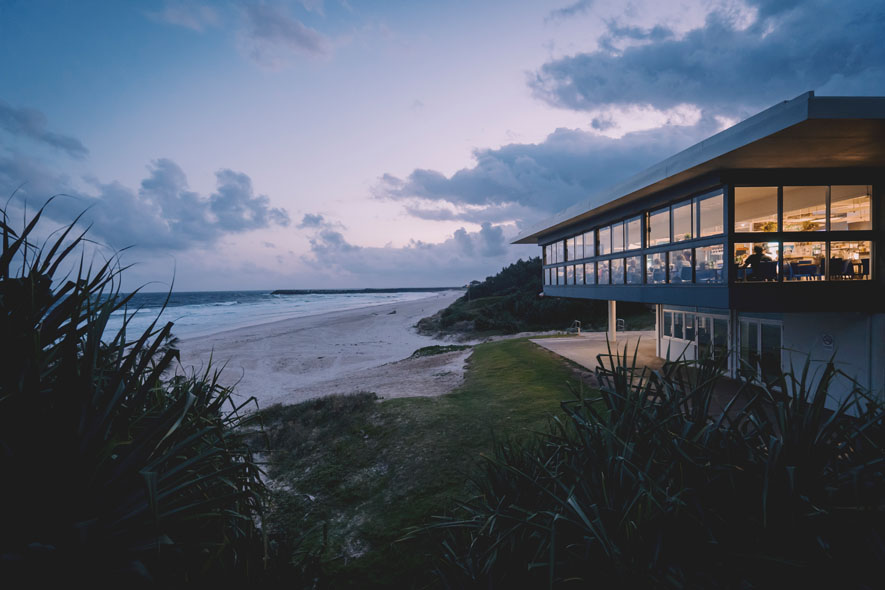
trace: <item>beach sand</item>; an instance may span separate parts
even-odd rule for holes
[[[418,348],[447,342],[418,334],[414,327],[418,321],[446,307],[461,295],[461,291],[445,291],[417,301],[394,303],[292,319],[227,331],[204,337],[183,339],[180,344],[182,367],[186,370],[203,368],[211,357],[213,366],[219,368],[224,365],[220,381],[224,385],[235,386],[235,400],[244,401],[253,395],[262,408],[278,403],[291,404],[326,395],[371,391],[383,398],[445,394],[460,384],[469,350],[413,359],[408,358]]]

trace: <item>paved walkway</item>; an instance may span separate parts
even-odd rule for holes
[[[585,332],[579,335],[571,335],[567,337],[538,338],[530,341],[591,370],[595,370],[599,366],[598,356],[610,354],[606,339],[606,332]],[[658,369],[662,367],[664,360],[655,355],[655,331],[628,331],[617,333],[617,342],[612,345],[612,352],[616,349],[622,354],[626,344],[628,355],[631,361],[638,341],[639,344],[636,360],[637,368],[646,367],[650,369]],[[609,366],[607,360],[605,366]]]

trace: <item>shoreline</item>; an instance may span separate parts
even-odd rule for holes
[[[234,387],[234,402],[241,403],[254,395],[261,409],[277,403],[292,404],[335,393],[373,391],[383,398],[410,395],[438,395],[449,391],[458,385],[463,374],[463,362],[470,350],[423,359],[407,359],[417,348],[444,343],[448,340],[418,334],[414,327],[418,321],[446,307],[462,295],[462,291],[442,291],[428,297],[410,301],[379,304],[286,319],[225,330],[208,335],[180,339],[181,367],[187,371],[204,369],[210,358],[214,367],[222,369],[219,380],[222,385]]]

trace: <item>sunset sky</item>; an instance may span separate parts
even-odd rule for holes
[[[536,247],[508,245],[522,227],[528,226],[758,111],[812,89],[819,95],[885,95],[885,4],[879,0],[685,1],[404,1],[314,0],[292,1],[88,1],[0,0],[0,193],[13,221],[60,193],[46,211],[54,228],[83,212],[92,238],[112,251],[126,247],[126,286],[165,290],[174,276],[176,290],[194,290],[459,285],[491,274],[518,258],[539,255]]]

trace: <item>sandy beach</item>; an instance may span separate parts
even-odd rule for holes
[[[254,395],[262,409],[276,403],[291,404],[326,395],[373,391],[382,398],[444,394],[460,384],[469,350],[415,359],[408,358],[418,348],[447,342],[418,334],[414,327],[418,321],[446,307],[461,295],[461,291],[445,291],[417,301],[388,304],[292,319],[216,333],[205,337],[181,340],[181,364],[184,369],[205,367],[211,356],[213,367],[225,366],[220,378],[223,385],[235,385],[235,399],[244,400]]]

